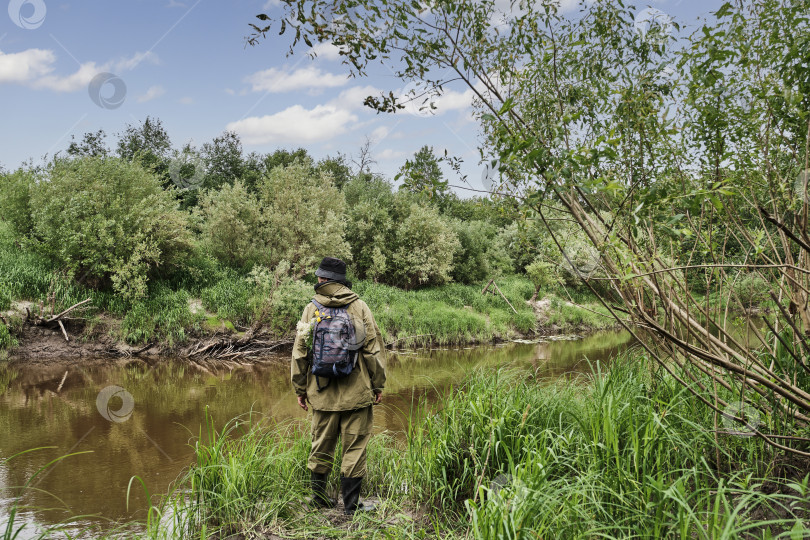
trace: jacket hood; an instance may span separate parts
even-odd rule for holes
[[[339,307],[344,306],[358,299],[358,295],[341,283],[335,282],[328,282],[317,288],[314,299],[325,307]]]

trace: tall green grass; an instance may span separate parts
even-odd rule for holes
[[[526,303],[533,293],[533,287],[527,279],[515,277],[501,279],[498,284],[517,312],[513,311],[502,297],[489,294],[481,295],[483,284],[477,285],[450,284],[437,287],[409,291],[366,281],[358,281],[354,287],[355,292],[367,302],[373,313],[386,342],[397,342],[399,346],[420,345],[429,343],[450,344],[512,338],[518,333],[530,333],[534,331],[537,323],[534,313]]]
[[[263,537],[275,534],[285,537],[342,538],[346,536],[346,527],[323,519],[319,513],[307,511],[303,503],[309,494],[309,474],[306,463],[310,445],[308,425],[295,422],[274,423],[260,415],[250,413],[229,422],[221,429],[217,429],[212,418],[206,415],[206,427],[194,444],[196,460],[188,472],[178,480],[175,490],[149,511],[145,538],[196,538],[223,537],[231,534]],[[387,498],[383,506],[384,516],[393,508],[400,509],[398,501],[403,501],[406,479],[398,462],[399,454],[394,444],[385,435],[374,438],[368,450],[372,471],[366,484],[376,489],[384,489]],[[339,490],[339,462],[334,465],[328,489],[335,496]],[[364,521],[369,530],[379,528],[382,522],[380,516],[371,515]],[[413,526],[403,524],[403,531]]]
[[[564,332],[574,332],[584,328],[596,330],[616,327],[616,322],[610,314],[593,296],[581,293],[574,295],[569,299],[567,294],[561,294],[557,291],[546,296],[550,301],[547,324],[552,325]]]
[[[805,536],[809,531],[801,519],[808,517],[805,470],[791,483],[769,478],[772,454],[757,439],[733,438],[716,443],[711,414],[676,381],[636,359],[618,360],[607,373],[597,372],[591,384],[561,383],[539,389],[533,381],[499,374],[499,380],[480,375],[472,379],[458,394],[445,400],[440,413],[412,432],[407,457],[422,502],[448,513],[460,513],[471,520],[471,531],[476,538],[554,537],[559,538],[736,538],[777,534]]]
[[[310,440],[307,427],[294,423],[269,425],[246,418],[234,420],[220,432],[210,426],[195,445],[196,462],[154,515],[172,516],[171,523],[154,519],[147,535],[152,538],[222,534],[277,534],[283,536],[340,538],[348,535],[404,538],[432,536],[476,538],[806,538],[810,506],[807,470],[796,469],[777,476],[771,466],[778,458],[757,439],[737,437],[715,438],[711,413],[665,372],[653,368],[642,357],[619,358],[607,372],[595,365],[592,380],[572,380],[540,386],[530,373],[479,372],[437,404],[421,403],[413,413],[406,443],[387,436],[374,436],[369,451],[369,475],[365,494],[381,497],[382,506],[373,516],[359,517],[353,526],[302,506],[308,491],[306,461]],[[399,519],[414,509],[424,518]],[[329,488],[336,494],[338,477],[333,473]]]
[[[188,338],[187,330],[200,329],[200,324],[204,318],[202,314],[194,314],[190,311],[189,302],[190,296],[185,290],[173,291],[160,282],[150,285],[150,293],[147,299],[135,302],[127,309],[122,324],[122,334],[126,340],[132,343],[143,343],[157,338],[171,345],[184,342]]]

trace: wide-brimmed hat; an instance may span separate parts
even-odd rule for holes
[[[325,257],[321,262],[318,269],[315,271],[315,275],[329,280],[342,281],[346,281],[346,263],[339,259],[331,257]]]

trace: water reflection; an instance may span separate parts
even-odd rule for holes
[[[75,515],[92,516],[81,521],[110,528],[112,522],[122,522],[143,517],[147,502],[142,488],[133,489],[127,511],[126,490],[132,476],[139,475],[150,492],[159,496],[192,460],[192,443],[201,435],[206,407],[218,427],[235,416],[252,411],[279,419],[305,420],[306,414],[297,407],[289,382],[289,364],[286,356],[233,370],[211,371],[189,363],[166,360],[151,366],[142,362],[29,369],[0,369],[0,459],[34,448],[51,447],[19,456],[0,466],[0,515],[7,515],[14,486],[21,486],[48,462],[66,454],[88,452],[74,455],[51,466],[35,480],[23,499],[25,504],[40,509],[35,518],[48,526]],[[384,403],[375,410],[375,430],[404,433],[413,407],[423,399],[429,402],[461,383],[471,370],[507,367],[531,371],[541,379],[590,372],[586,357],[591,361],[606,361],[629,343],[627,333],[604,333],[581,340],[455,349],[418,350],[388,355],[388,378]],[[131,416],[120,422],[106,420],[97,409],[98,392],[113,384],[129,392],[135,405]],[[110,411],[119,411],[128,399],[119,392],[107,403]],[[32,512],[23,514],[23,520],[32,520]]]

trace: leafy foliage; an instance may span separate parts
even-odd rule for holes
[[[427,197],[441,199],[447,195],[448,183],[444,178],[438,159],[435,155],[432,147],[425,145],[415,153],[412,160],[407,160],[400,170],[397,179],[401,179],[403,183],[400,188],[407,190],[413,193],[422,194]]]
[[[293,275],[301,276],[313,269],[323,256],[350,258],[350,248],[345,239],[345,201],[327,173],[313,171],[310,161],[297,161],[287,167],[275,167],[261,181],[258,189],[264,217],[263,225],[267,231],[268,249],[266,264],[272,267],[283,261],[289,261]]]
[[[172,192],[164,190],[159,181],[139,165],[114,158],[82,158],[71,160],[56,160],[45,173],[47,181],[30,185],[30,228],[27,232],[37,250],[65,268],[80,280],[91,279],[102,285],[109,283],[124,299],[131,300],[145,296],[148,278],[160,267],[180,265],[190,249],[192,240],[185,214],[179,211]]]
[[[212,255],[228,266],[246,268],[255,263],[266,259],[268,241],[261,204],[257,196],[249,192],[239,180],[232,185],[226,185],[215,191],[206,191],[200,199],[199,214],[201,225],[201,239]]]
[[[21,168],[13,172],[0,174],[0,214],[3,220],[13,227],[15,235],[19,238],[29,235],[33,227],[33,221],[31,209],[31,191],[35,188],[38,181],[41,177],[40,171],[32,168]]]
[[[459,244],[453,256],[452,275],[454,281],[462,283],[477,283],[504,273],[512,273],[512,260],[497,235],[497,228],[493,225],[484,221],[465,221],[455,220],[453,224],[453,229],[459,240]]]
[[[148,117],[139,125],[127,125],[124,132],[120,134],[117,144],[117,155],[123,159],[130,161],[138,161],[144,168],[153,172],[168,187],[171,181],[169,167],[169,163],[171,152],[171,140],[160,119]]]
[[[402,191],[394,193],[390,184],[380,179],[357,177],[343,189],[349,204],[348,237],[351,241],[355,272],[360,276],[408,289],[416,287],[441,284],[452,280],[453,258],[461,245],[450,221],[442,217],[435,207],[427,205],[416,196]]]

